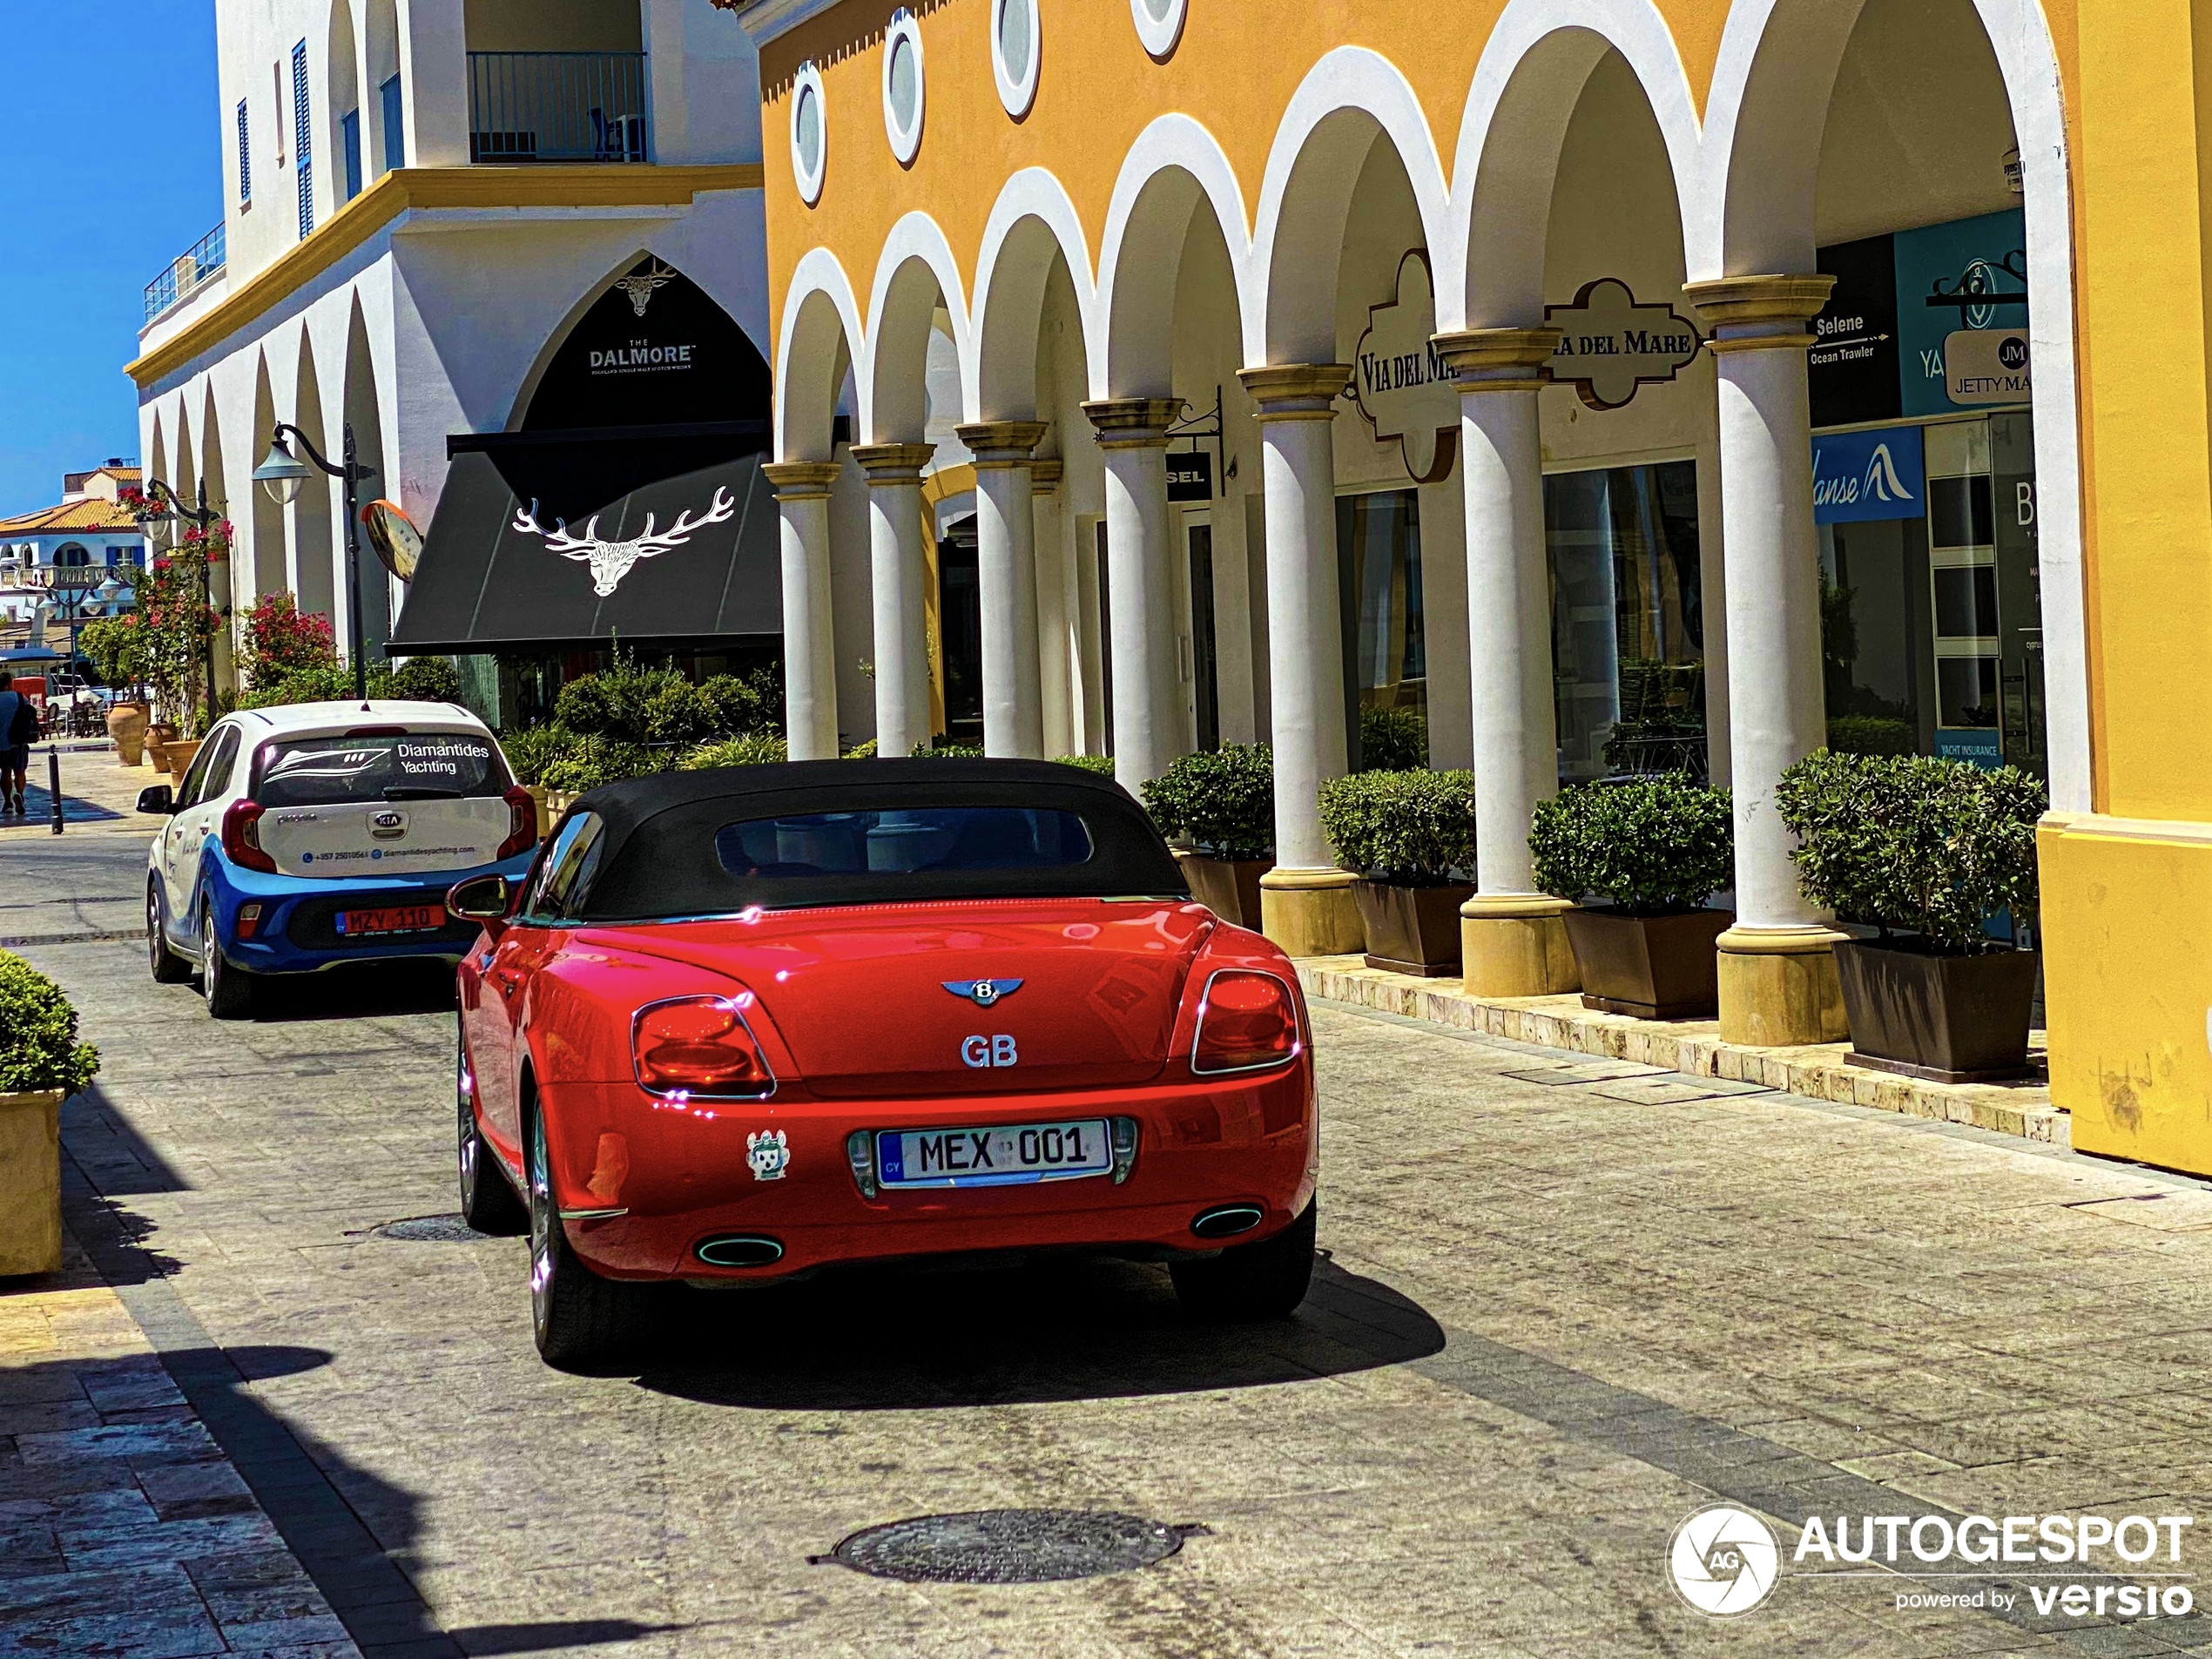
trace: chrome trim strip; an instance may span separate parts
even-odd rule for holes
[[[626,1216],[629,1212],[626,1207],[609,1208],[563,1209],[558,1211],[560,1218],[565,1221],[608,1219]]]

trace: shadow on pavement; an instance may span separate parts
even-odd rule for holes
[[[1264,1386],[1407,1363],[1442,1351],[1446,1336],[1435,1319],[1398,1291],[1320,1262],[1307,1302],[1291,1319],[1220,1325],[1197,1321],[1179,1309],[1164,1269],[1136,1264],[1054,1261],[1015,1269],[934,1271],[875,1270],[760,1290],[690,1292],[671,1325],[682,1332],[637,1379],[642,1388],[710,1404],[759,1409],[891,1410],[1058,1401]]]
[[[454,965],[445,961],[404,961],[401,962],[348,964],[314,974],[260,977],[255,981],[252,1019],[255,1023],[284,1023],[448,1012],[457,1005]]]

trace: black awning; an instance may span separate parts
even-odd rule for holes
[[[399,652],[558,649],[619,638],[665,644],[780,636],[779,520],[756,423],[571,433],[459,435],[450,441],[451,467],[390,647]]]

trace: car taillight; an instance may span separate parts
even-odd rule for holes
[[[537,819],[535,800],[526,787],[516,784],[507,790],[503,798],[510,811],[510,827],[509,834],[497,849],[496,860],[502,860],[526,851],[537,843]]]
[[[773,1091],[774,1077],[735,999],[700,995],[651,1004],[637,1011],[633,1022],[633,1055],[637,1082],[650,1093],[677,1097],[719,1096],[763,1097]]]
[[[233,802],[225,813],[221,827],[221,843],[226,854],[235,867],[274,873],[278,867],[273,858],[260,847],[258,824],[265,811],[262,804],[245,798]]]
[[[1251,970],[1224,969],[1212,974],[1202,998],[1191,1062],[1193,1072],[1209,1074],[1258,1069],[1285,1063],[1299,1053],[1300,1042],[1297,1012],[1289,987],[1274,975]]]

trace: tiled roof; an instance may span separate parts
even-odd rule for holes
[[[97,532],[125,531],[140,535],[140,527],[127,509],[116,502],[91,496],[0,521],[0,538],[13,535],[56,535],[77,531]]]

